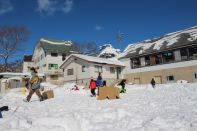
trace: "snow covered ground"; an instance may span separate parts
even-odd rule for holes
[[[89,97],[91,91],[80,88],[80,91],[71,91],[70,89],[72,85],[66,85],[60,88],[51,85],[54,90],[55,98],[53,99],[46,100],[42,102],[37,101],[36,95],[33,95],[32,102],[26,103],[22,101],[26,96],[16,89],[5,94],[1,94],[0,101],[0,106],[8,105],[11,109],[9,112],[3,112],[4,119],[0,119],[0,131],[197,131],[197,84],[185,83],[177,83],[175,84],[157,85],[156,89],[152,89],[150,85],[127,85],[127,93],[119,95],[122,98],[115,100],[107,100],[99,101],[94,97]]]

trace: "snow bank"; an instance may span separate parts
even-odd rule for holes
[[[185,83],[178,83],[162,85],[156,85],[155,90],[149,85],[126,85],[127,93],[120,94],[120,99],[114,100],[107,100],[99,101],[94,97],[90,97],[90,90],[86,90],[72,91],[68,90],[75,84],[73,83],[64,85],[62,88],[54,88],[55,99],[46,100],[42,102],[37,101],[36,94],[32,98],[32,102],[26,103],[21,100],[27,96],[19,92],[14,92],[14,91],[4,94],[0,100],[0,106],[7,105],[11,108],[9,112],[3,112],[4,119],[0,119],[0,131],[73,131],[144,131],[197,131],[197,87],[196,89],[197,84]]]

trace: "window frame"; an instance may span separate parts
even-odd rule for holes
[[[98,72],[102,73],[103,71],[103,70],[102,66],[96,65],[95,66],[95,72]]]
[[[74,75],[74,69],[72,68],[68,69],[67,70],[67,76],[70,76]]]
[[[173,75],[170,75],[166,76],[167,81],[172,82],[170,81],[175,81],[175,79]],[[172,78],[174,79],[169,79]]]
[[[82,72],[87,72],[85,71],[86,67],[85,65],[84,65],[82,65]]]
[[[51,52],[51,56],[54,57],[58,57],[58,53],[55,53]]]
[[[115,72],[115,67],[110,67],[110,72],[111,74],[115,74],[116,70]]]

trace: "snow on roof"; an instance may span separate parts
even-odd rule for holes
[[[97,56],[99,57],[103,55],[104,54],[115,54],[113,55],[118,56],[120,53],[120,49],[116,49],[111,46],[109,46],[107,47],[101,51],[99,55]]]
[[[121,57],[128,56],[126,55],[135,53],[135,55],[137,54],[141,54],[145,52],[147,51],[145,50],[152,50],[150,51],[157,50],[161,50],[162,47],[168,47],[173,46],[176,44],[174,43],[179,43],[179,39],[181,38],[183,34],[188,34],[187,38],[186,39],[187,41],[192,42],[196,40],[197,40],[197,26],[196,26],[183,30],[167,34],[162,37],[150,39],[144,41],[131,44],[130,43],[121,55]]]
[[[61,68],[63,68],[68,60],[72,57],[76,57],[84,60],[90,62],[95,62],[101,64],[115,65],[120,66],[125,66],[123,63],[117,60],[113,59],[113,61],[111,58],[111,60],[103,58],[100,58],[92,56],[85,55],[79,54],[71,54],[60,67]]]
[[[71,41],[59,40],[50,40],[43,38],[41,38],[40,41],[50,44],[63,45],[72,45],[72,42]]]

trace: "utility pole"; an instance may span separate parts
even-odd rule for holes
[[[120,50],[121,50],[122,46],[123,35],[124,34],[119,31],[117,37],[118,42]]]

